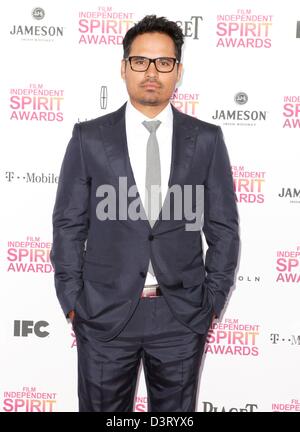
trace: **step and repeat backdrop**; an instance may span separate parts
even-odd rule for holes
[[[241,254],[234,287],[221,319],[214,322],[209,332],[201,373],[197,410],[203,412],[300,411],[300,234],[299,225],[300,217],[300,94],[299,75],[300,41],[300,5],[299,1],[209,0],[170,3],[154,0],[148,5],[137,0],[37,0],[13,0],[2,4],[0,34],[2,43],[0,79],[1,183],[0,309],[0,412],[37,412],[78,411],[76,338],[57,301],[53,281],[53,269],[49,259],[52,237],[52,213],[61,162],[75,123],[100,116],[115,110],[127,100],[127,93],[120,75],[123,36],[133,24],[147,14],[156,14],[177,21],[185,35],[183,79],[172,97],[173,105],[183,112],[222,127],[230,156],[241,225]],[[147,411],[147,393],[142,366],[135,401],[135,412]]]

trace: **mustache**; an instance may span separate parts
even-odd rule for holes
[[[149,79],[149,78],[144,80],[139,84],[142,86],[149,83],[155,83],[157,86],[162,87],[162,85],[158,80],[154,78],[155,79]]]

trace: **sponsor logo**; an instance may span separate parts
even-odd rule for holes
[[[186,21],[176,21],[176,24],[182,29],[184,36],[190,38],[195,39],[199,39],[200,28],[203,21],[203,17],[201,16],[191,16],[190,20]]]
[[[276,333],[271,333],[270,335],[270,339],[271,343],[275,345],[283,343],[288,344],[294,346],[294,345],[299,346],[300,346],[300,335],[291,334],[287,336],[282,336],[282,334]]]
[[[260,283],[261,279],[261,277],[257,275],[244,275],[240,274],[237,276],[237,280],[240,284],[240,282],[247,283]]]
[[[271,48],[271,36],[273,16],[271,15],[266,15],[256,14],[250,9],[238,9],[234,14],[221,14],[217,15],[217,27],[216,32],[217,38],[216,47],[221,48]]]
[[[137,396],[136,398],[135,396],[134,407],[134,412],[147,412],[148,408],[148,400],[147,396]]]
[[[28,172],[24,174],[18,174],[14,171],[5,171],[5,178],[9,183],[18,181],[24,183],[32,183],[53,184],[57,184],[59,176],[58,176],[53,173],[47,173],[49,174],[42,173]]]
[[[299,283],[300,281],[299,263],[300,251],[300,245],[295,249],[289,250],[285,250],[277,251],[276,269],[278,273],[277,274],[276,282],[286,283],[284,282],[293,283]]]
[[[10,30],[10,36],[16,37],[22,41],[45,42],[53,42],[60,39],[64,36],[64,27],[60,26],[44,24],[45,25],[41,25],[23,24],[19,23],[12,26]],[[35,21],[41,21],[45,19],[46,14],[44,9],[40,7],[35,7],[31,12],[31,18]]]
[[[288,199],[290,203],[300,203],[300,189],[293,187],[283,187],[278,195],[278,197],[282,198],[286,198]]]
[[[258,405],[253,403],[246,403],[244,407],[230,407],[230,408],[223,406],[217,406],[212,403],[213,402],[204,401],[202,402],[203,406],[202,412],[256,412],[258,409]]]
[[[14,88],[10,89],[10,120],[41,121],[51,122],[55,121],[59,122],[63,121],[63,112],[62,112],[64,97],[64,90],[47,88],[42,84],[31,83],[27,88]]]
[[[284,96],[283,114],[284,120],[283,124],[283,128],[300,128],[300,96],[293,95],[295,96]]]
[[[267,120],[267,111],[263,110],[255,109],[217,109],[211,119],[220,120],[224,125],[229,126],[256,126],[257,122],[262,122]],[[242,106],[247,104],[249,100],[248,95],[244,92],[239,92],[234,95],[233,101],[238,105]]]
[[[45,17],[45,13],[44,9],[40,8],[41,7],[37,7],[32,10],[32,17],[37,20],[41,20]]]
[[[300,400],[296,399],[292,399],[290,403],[280,402],[278,402],[272,403],[272,411],[275,412],[299,412],[300,410]]]
[[[300,38],[300,21],[297,21],[296,30],[296,38]]]
[[[28,337],[29,334],[33,334],[39,338],[43,338],[49,336],[50,333],[44,329],[50,325],[47,321],[37,321],[37,322],[25,320],[15,320],[14,323],[14,336],[21,337]]]
[[[232,172],[236,197],[238,203],[256,204],[260,204],[264,203],[264,196],[265,178],[266,172],[264,171],[246,170],[244,166],[232,166]]]
[[[25,386],[20,390],[7,390],[3,392],[3,402],[2,407],[3,411],[8,412],[53,412],[55,405],[57,401],[57,393],[51,392],[46,392],[36,389],[36,387],[29,387]]]
[[[246,93],[242,92],[239,92],[234,96],[234,100],[237,104],[242,105],[246,104],[248,101],[248,95]]]
[[[21,241],[9,240],[7,246],[7,262],[8,260],[7,272],[24,273],[50,273],[54,271],[50,261],[50,254],[52,243],[43,241],[39,237],[27,236],[25,241]]]
[[[105,110],[107,107],[108,97],[108,93],[107,86],[101,86],[100,91],[100,109]]]
[[[128,29],[134,25],[134,15],[132,12],[116,11],[110,6],[103,6],[96,9],[97,10],[83,11],[79,12],[78,30],[79,32],[79,44],[88,45],[94,44],[99,45],[121,45],[123,41],[123,38]]]
[[[180,92],[176,89],[172,96],[170,100],[173,106],[183,113],[188,114],[192,116],[197,117],[197,113],[199,106],[199,98],[200,94],[198,93],[194,93],[186,92],[188,93]]]
[[[223,355],[246,356],[259,356],[259,349],[257,345],[257,342],[259,334],[259,325],[255,324],[241,324],[238,319],[225,319],[224,323],[219,323],[213,322],[208,332],[205,350],[206,353]]]

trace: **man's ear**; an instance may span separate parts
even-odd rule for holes
[[[121,77],[124,81],[125,79],[126,65],[126,61],[123,59],[122,58],[121,65]]]
[[[178,64],[177,77],[177,83],[179,83],[182,77],[183,69],[183,64],[181,63]]]

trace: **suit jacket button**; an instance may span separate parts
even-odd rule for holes
[[[148,240],[151,241],[155,238],[154,237],[151,233],[148,237]]]
[[[143,278],[147,277],[146,276],[146,273],[144,272],[140,272],[140,276]]]

